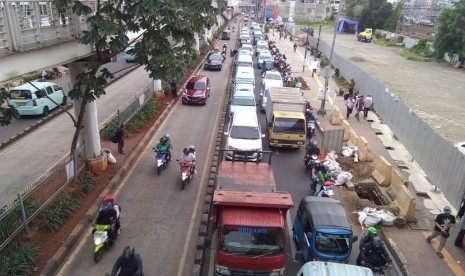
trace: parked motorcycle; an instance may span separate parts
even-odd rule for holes
[[[62,77],[62,74],[57,67],[53,67],[52,70],[53,71],[46,71],[44,70],[39,77],[39,78],[47,80],[51,80],[56,79]]]
[[[113,231],[112,226],[113,225],[102,225],[96,224],[94,227],[93,231],[94,253],[94,262],[97,263],[102,259],[103,255],[103,249],[107,247],[108,246],[112,246],[114,242],[110,237],[108,234],[108,231]]]
[[[322,197],[326,197],[331,198],[334,196],[334,183],[331,181],[326,181],[322,184],[318,183],[316,185],[315,192],[314,196]]]
[[[185,162],[178,160],[177,160],[180,166],[181,178],[181,187],[183,191],[185,187],[189,182],[190,182],[193,177],[192,164],[193,166],[192,162]]]
[[[156,151],[156,155],[157,171],[158,175],[160,175],[162,170],[166,169],[167,165],[168,167],[167,153],[165,152],[160,151]]]

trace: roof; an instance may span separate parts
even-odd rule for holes
[[[196,82],[204,78],[206,78],[206,76],[204,75],[196,75],[192,76],[189,80],[188,83]]]
[[[257,208],[253,209],[249,208],[232,206],[223,209],[222,223],[226,225],[245,226],[243,225],[261,227],[259,226],[274,227],[281,227],[284,223],[280,210],[276,209],[271,209]]]
[[[333,227],[351,230],[350,225],[347,216],[343,207],[339,200],[327,198],[310,196],[305,196],[302,200],[300,204],[304,204],[306,210],[311,216],[313,220],[313,224],[314,228],[325,227]]]
[[[271,166],[267,163],[254,163],[232,162],[221,162],[218,169],[217,182],[217,189],[242,190],[248,191],[271,192],[276,190],[273,172]]]
[[[9,90],[30,90],[34,91],[37,89],[29,83],[26,83],[15,87],[13,87]],[[57,84],[50,82],[43,82],[33,81],[31,83],[40,89],[44,87],[53,85],[57,85]]]
[[[373,272],[368,268],[360,266],[338,263],[332,262],[312,261],[304,264],[299,271],[298,276],[301,271],[305,276],[372,276]]]

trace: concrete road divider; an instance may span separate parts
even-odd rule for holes
[[[361,136],[360,137],[357,141],[356,140],[357,144],[359,157],[359,161],[362,162],[372,162],[373,160],[373,153],[372,153],[370,148],[369,147],[368,142],[365,137]]]
[[[390,186],[391,184],[391,180],[392,166],[383,156],[379,156],[379,158],[375,160],[375,169],[372,173],[372,176],[377,182],[380,186]]]
[[[334,106],[334,110],[332,114],[331,113],[330,121],[332,125],[342,125],[342,123],[344,120],[344,118],[341,112],[337,106]]]

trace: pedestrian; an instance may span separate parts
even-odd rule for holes
[[[465,196],[464,196],[461,203],[458,213],[456,218],[458,219],[461,218],[460,227],[460,231],[459,231],[455,240],[454,245],[458,247],[462,247],[463,239],[465,235],[465,215],[464,217],[465,211]]]
[[[284,39],[287,39],[287,32],[284,32]]]
[[[265,75],[266,70],[267,71],[266,65],[266,61],[264,60],[263,60],[261,71],[262,77],[266,76]]]
[[[172,80],[170,84],[171,88],[171,93],[173,98],[176,99],[177,97],[177,89],[175,80]]]
[[[125,154],[124,149],[124,125],[125,124],[121,123],[118,128],[115,134],[114,138],[114,142],[117,142],[118,144],[118,152],[121,154]]]
[[[351,80],[350,78],[349,89],[349,95],[353,95],[354,90],[356,82],[355,84],[355,82],[353,78]]]
[[[297,46],[297,42],[294,42],[293,49],[294,47],[294,52],[296,52]]]
[[[304,58],[303,63],[303,71],[301,72],[305,72],[305,69],[307,66],[308,61],[307,58]]]
[[[364,107],[363,111],[364,115],[364,119],[366,119],[368,114],[368,112],[373,106],[373,100],[371,95],[367,95],[364,99]]]
[[[346,101],[345,99],[345,104],[347,108],[347,112],[346,117],[348,119],[350,114],[351,114],[355,105],[355,101],[354,96],[349,94],[349,96]]]
[[[364,99],[363,95],[361,95],[356,98],[355,105],[356,112],[355,117],[356,117],[358,121],[360,121],[359,116],[360,116],[360,112],[362,112],[364,105]]]
[[[279,38],[281,41],[282,37],[282,31],[279,31]]]
[[[433,230],[431,234],[426,238],[426,242],[431,243],[432,239],[438,236],[441,236],[438,248],[436,253],[440,258],[444,257],[441,251],[445,245],[447,239],[450,235],[449,231],[450,231],[451,227],[455,224],[455,217],[451,213],[450,207],[445,206],[443,212],[437,215],[435,219],[435,225]]]

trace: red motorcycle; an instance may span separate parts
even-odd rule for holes
[[[193,177],[194,173],[192,168],[193,164],[193,162],[186,162],[177,160],[180,166],[181,178],[181,187],[183,191],[185,187],[189,182],[190,182]]]

